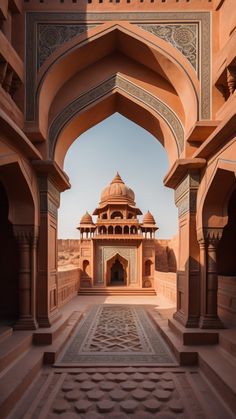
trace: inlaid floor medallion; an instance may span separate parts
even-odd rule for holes
[[[118,305],[99,305],[92,308],[79,326],[75,335],[66,351],[62,357],[59,363],[68,364],[114,364],[118,363],[127,364],[139,364],[146,363],[171,365],[176,364],[175,360],[152,321],[143,307],[138,306]]]

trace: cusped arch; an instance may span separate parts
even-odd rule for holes
[[[184,129],[182,124],[177,115],[165,104],[145,90],[119,75],[115,76],[83,95],[79,97],[72,103],[67,106],[56,118],[53,122],[49,131],[48,146],[48,158],[56,160],[58,164],[62,167],[67,150],[75,139],[84,132],[117,111],[129,119],[141,126],[157,138],[166,149],[170,164],[173,163],[180,155],[183,151],[184,147]]]
[[[98,61],[101,57],[106,55],[117,49],[117,42],[119,45],[119,50],[133,59],[137,59],[142,50],[146,57],[145,62],[139,57],[139,62],[152,69],[158,76],[166,78],[171,84],[177,93],[183,105],[186,115],[186,125],[189,129],[189,117],[192,125],[196,121],[198,112],[199,83],[196,75],[190,63],[183,57],[179,51],[165,41],[156,37],[153,39],[151,35],[139,28],[126,22],[121,24],[109,22],[91,30],[86,39],[82,36],[76,37],[71,40],[56,51],[42,68],[38,80],[38,107],[39,113],[38,117],[39,123],[39,128],[43,136],[47,138],[47,119],[51,105],[56,95],[63,85],[83,68]],[[91,49],[90,54],[85,54],[86,48]],[[88,56],[91,57],[89,62],[86,61]],[[134,50],[138,52],[135,57]]]
[[[236,187],[236,166],[229,162],[219,159],[213,172],[207,188],[199,199],[197,217],[197,228],[199,240],[204,236],[204,229],[215,229],[216,233],[218,228],[220,232],[224,228],[228,221],[228,206],[230,197],[233,191]]]
[[[6,191],[9,204],[9,208],[8,219],[15,225],[38,225],[39,221],[38,206],[38,197],[35,184],[29,174],[23,160],[9,148],[9,154],[5,154],[0,160],[0,166],[1,170],[0,179]],[[17,180],[17,188],[16,185],[16,178]],[[33,184],[34,188],[31,188]]]

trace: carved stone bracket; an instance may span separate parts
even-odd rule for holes
[[[175,190],[175,203],[178,208],[179,216],[180,217],[186,213],[188,212],[193,213],[197,212],[196,211],[196,207],[197,193],[199,185],[200,180],[200,176],[199,172],[193,172],[188,174]]]
[[[204,239],[207,244],[214,243],[217,245],[221,238],[223,233],[223,228],[215,227],[204,227],[203,230],[203,235]]]
[[[39,176],[38,178],[38,182],[40,194],[40,211],[41,213],[45,213],[49,212],[56,220],[57,218],[57,211],[60,204],[60,193],[58,190],[50,180],[48,176],[44,175],[45,176]]]

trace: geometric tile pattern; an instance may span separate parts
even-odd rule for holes
[[[232,418],[222,403],[201,374],[197,369],[148,367],[96,367],[80,368],[74,369],[62,368],[48,371],[44,376],[44,382],[40,381],[33,389],[35,396],[31,392],[31,403],[24,406],[24,412],[19,408],[14,419],[21,417],[39,419],[113,419],[126,419],[130,418],[141,419],[183,419]]]
[[[175,359],[144,308],[139,306],[117,305],[99,305],[91,308],[84,320],[79,326],[75,335],[61,359],[57,365],[60,363],[73,364],[101,364],[105,365],[110,364],[124,364],[128,363],[129,365],[145,363],[172,365],[176,363]]]

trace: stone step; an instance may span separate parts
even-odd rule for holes
[[[224,350],[231,356],[235,359],[236,359],[236,329],[230,329],[228,330],[226,329],[219,332],[219,343],[220,347]]]
[[[28,331],[14,331],[10,336],[1,342],[0,349],[0,373],[17,359],[32,345],[33,338],[32,337],[32,332]]]
[[[12,346],[17,353],[14,360],[7,365],[0,375],[0,419],[5,418],[25,392],[37,375],[44,364],[53,364],[63,349],[68,340],[71,336],[75,328],[82,317],[82,312],[75,311],[67,317],[62,319],[58,325],[54,325],[46,331],[44,336],[44,330],[36,331],[39,336],[41,331],[42,331],[42,339],[39,337],[36,340],[38,344],[33,346],[33,334],[28,332],[18,331],[13,333],[12,338],[16,335],[19,342],[19,350],[16,351],[16,337]],[[27,342],[26,351],[20,344],[21,341]],[[45,344],[42,342],[48,342],[49,340],[52,344]],[[20,334],[23,337],[20,339]]]
[[[12,335],[13,329],[12,327],[8,326],[0,326],[0,343],[10,336]]]
[[[44,364],[54,364],[57,358],[64,348],[69,339],[80,321],[84,315],[80,312],[73,312],[71,316],[69,318],[64,328],[60,333],[52,344],[44,347]]]
[[[205,330],[198,328],[186,328],[173,318],[168,320],[168,325],[172,332],[176,334],[181,340],[184,346],[185,345],[210,345],[208,344],[213,345],[218,343],[219,337],[219,331],[209,329]]]
[[[36,347],[31,347],[23,356],[8,369],[6,369],[0,378],[0,415],[1,419],[4,419],[22,396],[27,389],[35,378],[39,372],[43,364],[43,351]]]
[[[183,366],[190,366],[198,364],[198,354],[196,348],[183,345],[182,341],[180,339],[170,328],[168,324],[168,319],[162,319],[154,310],[150,309],[148,313],[155,324],[158,330],[165,341],[174,354],[179,364]]]
[[[198,360],[200,369],[204,375],[211,383],[235,414],[236,414],[236,361],[232,356],[227,356],[226,352],[221,350],[218,344],[216,348],[208,347],[202,347],[199,349]]]
[[[154,296],[156,295],[156,291],[154,289],[150,288],[142,288],[144,289],[136,288],[116,287],[109,288],[101,287],[99,288],[81,288],[78,293],[80,295],[115,295],[131,295],[150,296]]]

